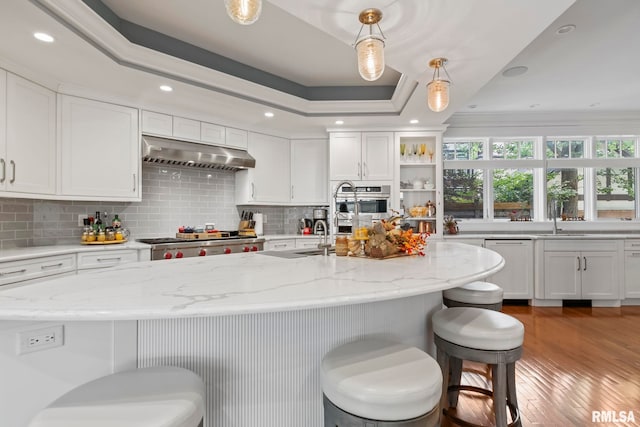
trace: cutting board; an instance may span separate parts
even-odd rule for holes
[[[176,233],[176,238],[188,240],[210,240],[223,238],[231,236],[229,232],[222,232],[206,233]]]

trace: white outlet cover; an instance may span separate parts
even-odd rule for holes
[[[16,333],[17,341],[17,354],[20,355],[43,350],[62,346],[64,343],[64,327],[61,323],[60,325],[54,325],[44,328],[24,331]]]
[[[83,220],[88,217],[87,216],[86,214],[78,214],[78,226],[83,226],[84,224]]]

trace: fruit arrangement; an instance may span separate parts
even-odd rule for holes
[[[396,223],[393,218],[389,220],[382,220],[374,225],[369,232],[369,238],[365,245],[365,255],[376,258],[384,258],[395,254],[417,255],[424,256],[424,249],[429,233],[413,233],[413,229],[404,230],[397,228]]]

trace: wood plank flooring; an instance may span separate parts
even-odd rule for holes
[[[520,306],[505,306],[502,311],[519,319],[525,326],[524,354],[516,366],[517,394],[523,426],[592,426],[596,427],[613,426],[640,426],[640,307],[602,308],[573,307],[551,308]],[[491,412],[491,399],[477,394],[461,393],[458,411],[460,417],[472,422],[490,426],[494,421]],[[463,382],[484,387],[488,383],[483,365],[464,364],[471,371],[463,373]],[[592,422],[592,411],[615,411],[617,422],[611,417],[608,422]],[[629,422],[629,411],[633,411],[634,422]],[[612,414],[602,414],[601,421]],[[445,421],[442,426],[452,426],[450,422]],[[625,423],[622,419],[623,415],[628,419]]]

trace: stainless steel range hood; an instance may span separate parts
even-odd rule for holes
[[[215,146],[151,136],[142,135],[142,157],[143,161],[150,163],[225,170],[235,170],[251,168],[255,167],[255,159],[245,151],[235,148]]]

